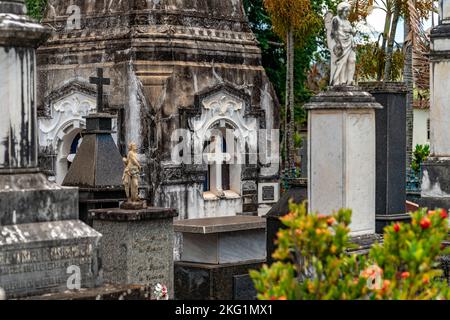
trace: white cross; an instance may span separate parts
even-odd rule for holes
[[[207,154],[208,163],[210,164],[213,163],[213,168],[211,171],[211,181],[216,183],[211,184],[211,191],[215,193],[220,196],[223,196],[224,194],[222,186],[222,164],[226,162],[231,160],[231,155],[228,153],[222,153],[222,137],[213,136],[210,146],[212,152]]]

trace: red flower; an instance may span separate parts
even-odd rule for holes
[[[336,221],[334,217],[332,217],[328,219],[327,222],[328,226],[332,226]]]
[[[440,215],[442,219],[447,219],[449,217],[447,211],[444,209],[442,209]]]
[[[404,279],[405,279],[409,278],[410,274],[409,272],[404,272],[401,274],[401,278]]]
[[[317,218],[321,220],[324,219],[328,218],[328,216],[324,214],[318,214]]]
[[[400,224],[398,223],[397,222],[394,226],[394,230],[397,234],[400,230]]]
[[[423,230],[430,228],[431,224],[431,222],[429,218],[425,217],[421,220],[420,225]]]

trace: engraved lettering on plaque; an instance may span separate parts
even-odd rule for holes
[[[263,201],[274,201],[275,199],[275,188],[272,186],[264,186],[262,189],[262,193]]]

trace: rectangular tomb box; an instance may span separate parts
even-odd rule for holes
[[[76,279],[80,279],[81,288],[92,288],[103,284],[100,274],[99,245],[102,235],[78,220],[69,220],[17,225],[0,226],[0,288],[4,289],[8,299],[20,298],[32,295],[38,295],[56,292],[61,292],[73,289],[71,285],[76,285]],[[77,278],[77,271],[81,273]]]
[[[212,264],[220,264],[239,263],[266,259],[266,242],[265,238],[266,226],[266,222],[264,218],[251,216],[234,216],[230,217],[221,217],[215,218],[195,219],[176,221],[174,225],[175,232],[180,232],[183,236],[183,248],[181,261],[188,262]]]

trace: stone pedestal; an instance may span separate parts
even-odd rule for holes
[[[77,219],[76,220],[56,221],[15,225],[0,226],[0,285],[5,291],[8,298],[14,298],[56,292],[69,291],[68,283],[73,283],[68,279],[73,273],[68,271],[71,265],[80,269],[81,288],[92,288],[100,285],[98,253],[100,234]]]
[[[235,217],[212,218],[175,221],[175,231],[181,233],[183,237],[183,248],[181,261],[176,263],[175,271],[176,299],[192,299],[209,300],[222,299],[226,300],[247,298],[248,299],[255,299],[253,283],[249,282],[248,275],[249,270],[258,268],[266,259],[266,247],[265,232],[266,224],[265,219],[259,217],[245,216],[233,216]],[[239,294],[238,290],[247,292],[248,296]]]
[[[319,212],[323,214],[329,214],[341,208],[349,208],[353,210],[351,232],[353,236],[375,233],[375,187],[376,155],[375,110],[383,108],[370,94],[355,87],[334,87],[316,96],[306,107],[309,115],[308,158],[308,179],[309,183],[308,194],[310,212]]]
[[[44,301],[48,300],[67,301],[96,301],[100,300],[107,301],[115,301],[130,300],[134,301],[139,300],[150,300],[153,289],[149,287],[136,285],[111,285],[107,284],[101,287],[90,289],[83,289],[79,291],[68,291],[60,293],[47,294],[45,295],[26,298],[23,300],[33,300]]]
[[[384,227],[396,221],[409,220],[410,216],[406,212],[406,102],[406,85],[402,82],[368,82],[359,84],[362,88],[372,94],[375,98],[384,108],[376,110],[376,217],[377,221],[376,230],[379,233],[383,233]]]
[[[174,241],[173,218],[177,216],[177,210],[157,208],[149,208],[142,210],[100,209],[90,211],[93,221],[94,228],[103,235],[101,251],[103,274],[105,282],[112,284],[146,285],[154,288],[158,283],[167,286],[170,297],[173,298],[173,259]]]
[[[101,235],[78,220],[78,191],[74,188],[62,188],[47,181],[37,167],[37,142],[36,93],[36,76],[35,49],[51,32],[25,15],[25,5],[23,0],[10,1],[0,1],[0,69],[2,73],[0,80],[0,109],[2,113],[0,121],[0,286],[5,290],[7,299],[63,291],[79,287],[93,287],[102,283],[99,274],[98,247]],[[80,279],[79,283],[70,279]]]
[[[450,96],[450,92],[448,88],[448,81],[450,73],[450,55],[449,51],[450,35],[450,0],[440,0],[440,23],[431,32],[430,38],[431,42],[431,51],[430,55],[431,65],[431,95],[430,114],[431,136],[430,142],[431,152],[430,158],[423,164],[422,197],[420,202],[422,206],[426,206],[430,208],[434,208],[438,207],[448,209],[450,208],[450,141],[449,137],[450,117],[450,107],[448,103]]]

